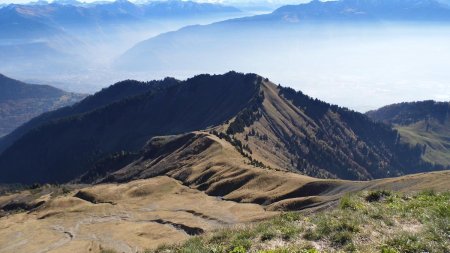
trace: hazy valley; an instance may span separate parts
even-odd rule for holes
[[[397,4],[366,4],[348,0],[343,4],[312,3],[301,5],[291,3],[274,11],[265,9],[267,14],[253,16],[243,5],[241,12],[229,7],[205,6],[193,3],[160,3],[164,8],[156,9],[155,4],[133,4],[125,1],[100,5],[93,4],[77,6],[58,4],[31,6],[13,6],[1,9],[6,20],[3,24],[11,30],[9,15],[14,15],[23,26],[3,35],[9,38],[1,39],[6,48],[0,52],[9,63],[0,66],[0,73],[25,81],[44,84],[51,83],[66,90],[82,93],[92,93],[113,83],[126,79],[148,80],[161,79],[170,76],[181,79],[204,73],[224,73],[231,70],[258,73],[315,97],[363,112],[381,107],[385,105],[407,101],[436,100],[448,100],[450,96],[446,87],[446,81],[449,77],[446,68],[449,49],[447,5],[424,1],[401,1]],[[17,32],[28,27],[40,26],[30,34]],[[360,15],[355,11],[344,16],[340,14],[346,8],[369,14]],[[340,92],[328,93],[329,87],[338,87]],[[321,9],[326,9],[327,15],[321,15]],[[412,10],[408,12],[408,5],[415,5]],[[38,14],[30,17],[29,12]],[[154,15],[157,11],[163,16]],[[180,16],[179,12],[188,13]],[[384,11],[394,8],[392,12]]]

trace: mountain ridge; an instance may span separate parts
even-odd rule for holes
[[[151,137],[183,134],[195,131],[209,131],[230,143],[254,166],[267,169],[276,169],[300,173],[316,177],[366,180],[376,178],[408,174],[444,168],[421,161],[422,149],[399,143],[397,133],[381,123],[373,123],[364,115],[310,98],[302,93],[278,86],[258,75],[230,72],[223,75],[201,75],[182,81],[167,78],[168,86],[161,85],[160,89],[145,91],[79,114],[70,112],[67,117],[63,116],[27,131],[0,154],[0,168],[8,168],[8,178],[1,178],[7,182],[20,181],[24,183],[45,182],[67,182],[85,173],[91,168],[103,168],[97,161],[108,164],[108,157],[125,161],[138,157],[144,146]],[[40,148],[35,147],[39,142]],[[22,177],[28,175],[28,179]]]
[[[434,0],[395,0],[391,1],[375,0],[350,0],[330,1],[324,2],[317,0],[312,0],[309,4],[291,5],[281,7],[273,12],[274,15],[280,17],[289,22],[298,22],[302,20],[342,20],[342,21],[354,19],[359,20],[389,20],[393,21],[398,20],[441,20],[450,21],[450,10],[449,6]]]
[[[450,111],[450,102],[440,102],[432,100],[425,100],[427,101],[406,102],[395,104],[385,106],[376,110],[370,111],[366,113],[369,117],[375,120],[384,122],[390,124],[395,124],[406,125],[416,123],[419,121],[433,118],[443,123],[448,120]]]
[[[48,85],[39,85],[29,84],[12,79],[0,74],[0,137],[4,135],[8,134],[21,125],[42,113],[72,104],[80,100],[85,97],[85,95],[66,92]]]
[[[84,5],[62,4],[55,2],[43,5],[11,4],[7,6],[0,11],[0,17],[7,15],[30,21],[35,21],[50,27],[62,28],[67,29],[81,24],[91,26],[102,26],[110,22],[114,24],[118,22],[130,22],[162,17],[181,16],[188,16],[205,15],[214,13],[229,12],[241,12],[236,8],[219,4],[203,3],[198,3],[190,1],[157,1],[144,4],[135,4],[128,1],[117,1]]]
[[[177,80],[168,78],[164,80],[142,83],[137,81],[127,80],[115,84],[98,92],[94,95],[89,96],[74,106],[62,108],[52,112],[43,114],[31,120],[18,128],[10,134],[0,139],[0,153],[2,152],[28,131],[29,131],[51,121],[55,121],[61,118],[86,113],[97,108],[103,107],[121,100],[156,89],[159,89],[162,84],[170,86],[178,82]]]
[[[4,61],[0,62],[0,72],[26,79],[41,80],[45,83],[49,76],[72,85],[69,76],[80,76],[86,74],[96,76],[120,53],[144,38],[189,24],[221,20],[227,17],[243,16],[239,9],[214,3],[200,3],[178,0],[170,1],[151,2],[147,4],[136,4],[128,1],[100,2],[85,4],[74,4],[69,1],[61,4],[57,1],[34,4],[10,4],[0,9],[0,58]],[[105,81],[109,76],[91,82],[107,84],[111,81]],[[122,77],[111,79],[115,81],[122,79],[130,75],[120,75]],[[74,90],[88,90],[73,86]]]
[[[202,119],[204,113],[209,111],[210,107],[201,107],[202,101],[190,101],[189,92],[202,94],[203,90],[199,88],[209,76],[202,75],[185,82],[194,84],[190,86],[181,84],[168,87],[159,91],[153,91],[136,96],[132,99],[124,99],[89,112],[71,116],[54,121],[49,124],[30,130],[1,154],[3,158],[13,163],[17,156],[21,155],[23,151],[16,152],[14,146],[26,144],[27,149],[34,149],[32,142],[26,142],[25,139],[41,139],[42,143],[48,142],[48,134],[57,139],[65,148],[58,148],[54,145],[51,153],[48,149],[40,154],[35,153],[35,158],[21,159],[25,163],[32,163],[38,156],[45,157],[50,164],[41,165],[40,170],[51,168],[56,171],[52,173],[43,173],[49,177],[55,177],[57,168],[66,164],[68,160],[72,160],[72,165],[65,166],[67,170],[58,172],[67,181],[81,172],[70,173],[69,171],[83,170],[83,166],[87,166],[90,159],[98,159],[110,152],[118,152],[124,150],[139,150],[146,141],[152,136],[163,134],[179,133],[207,127],[214,121],[216,125],[226,120],[227,110],[223,106],[230,107],[235,106],[235,110],[242,106],[236,97],[225,101],[220,99],[220,89],[214,91],[217,96],[215,102],[209,97],[213,94],[203,94],[203,99],[222,107],[224,113],[214,115],[210,114],[210,118]],[[171,97],[178,93],[179,99],[196,108],[191,118],[187,117],[189,108],[183,107]],[[241,98],[251,96],[252,90],[242,90]],[[161,112],[156,108],[165,105],[169,111]],[[157,117],[158,121],[154,124],[146,118]],[[240,76],[234,81],[243,80],[251,76]],[[226,90],[234,86],[228,87],[221,84],[221,88]],[[250,86],[255,85],[248,81],[245,85]],[[30,168],[37,165],[21,165]],[[33,172],[37,175],[44,176],[39,172]],[[234,74],[229,74],[227,78],[231,78]],[[74,149],[82,153],[77,155]],[[211,77],[220,81],[219,77]],[[0,167],[8,167],[3,163]],[[240,84],[236,81],[233,86]],[[155,97],[153,93],[161,95]],[[71,127],[71,134],[67,131]],[[80,134],[85,137],[80,139]],[[91,124],[96,120],[97,124]],[[41,134],[45,130],[47,134]],[[161,126],[165,126],[163,131]]]
[[[411,145],[420,145],[424,151],[423,158],[432,163],[438,163],[446,165],[450,165],[450,144],[448,137],[450,134],[450,102],[438,102],[430,100],[424,101],[395,104],[386,106],[376,110],[365,113],[374,120],[383,122],[392,126],[399,131],[402,141]]]

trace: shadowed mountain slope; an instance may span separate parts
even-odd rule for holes
[[[131,97],[146,93],[146,92],[155,91],[164,88],[166,88],[178,83],[178,81],[167,77],[165,80],[159,81],[154,81],[145,83],[136,81],[128,80],[117,83],[96,93],[95,95],[89,96],[80,102],[72,106],[63,108],[43,114],[31,120],[0,140],[0,153],[3,151],[16,141],[23,135],[32,129],[59,119],[86,113],[106,106],[118,101]]]
[[[432,163],[441,164],[446,166],[450,166],[450,116],[450,102],[423,101],[423,102],[402,103],[391,105],[372,111],[366,113],[369,117],[377,121],[380,121],[393,126],[400,133],[402,141],[414,145],[420,145],[423,150],[423,158]]]
[[[95,173],[85,174],[85,179],[94,181],[119,169],[138,157],[144,144],[153,137],[183,134],[204,129],[225,140],[238,150],[242,159],[247,159],[251,166],[268,169],[288,170],[317,177],[366,180],[444,168],[433,166],[421,160],[422,149],[399,143],[398,134],[388,126],[370,121],[367,117],[359,113],[325,103],[288,88],[279,87],[257,75],[232,72],[222,75],[200,75],[185,81],[167,79],[156,86],[130,82],[138,88],[123,98],[106,95],[116,89],[129,89],[128,82],[114,86],[88,98],[76,105],[47,115],[50,119],[41,118],[36,127],[26,131],[0,155],[1,182],[19,182],[23,183],[44,182],[67,182],[93,169]],[[145,175],[153,176],[163,173],[155,168],[145,171]],[[181,138],[173,148],[186,145],[190,142]],[[161,149],[169,155],[172,150],[169,145]],[[202,138],[199,145],[208,145],[208,139]],[[101,96],[110,97],[102,101]],[[164,170],[172,167],[164,165]],[[185,155],[189,158],[190,151]],[[179,161],[184,161],[181,155]]]
[[[405,125],[413,124],[425,120],[429,120],[433,119],[438,121],[442,124],[444,124],[449,120],[450,108],[450,102],[438,102],[430,100],[426,101],[394,104],[386,106],[376,110],[367,112],[366,115],[374,120],[384,122],[388,124]]]
[[[0,137],[9,133],[22,124],[44,112],[56,109],[65,106],[70,105],[82,99],[84,95],[69,93],[47,85],[37,85],[27,84],[7,77],[0,74]]]
[[[32,85],[28,84],[12,79],[0,74],[0,102],[4,102],[8,100],[24,99],[31,98],[57,97],[59,97],[67,93],[51,86],[45,85]]]
[[[245,75],[231,73],[221,76],[201,75],[172,86],[168,85],[165,89],[156,90],[111,104],[86,113],[78,114],[54,121],[29,131],[1,154],[0,168],[8,174],[0,180],[10,182],[19,181],[30,183],[34,181],[41,182],[62,182],[70,180],[84,172],[87,166],[104,157],[116,152],[124,151],[139,151],[145,143],[153,136],[177,134],[219,125],[231,118],[246,107],[248,102],[258,93],[257,81],[262,78],[252,74]],[[17,159],[25,154],[27,158]],[[41,147],[46,147],[37,149],[38,142]],[[23,172],[27,174],[25,180]]]

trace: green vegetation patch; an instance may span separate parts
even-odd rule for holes
[[[193,252],[244,253],[248,252],[269,253],[299,252],[304,253],[333,252],[371,252],[390,253],[429,252],[446,253],[450,252],[450,193],[437,193],[429,191],[413,194],[404,194],[387,191],[373,191],[344,196],[337,207],[308,215],[295,212],[284,213],[270,220],[238,227],[224,229],[198,237],[194,237],[180,245],[164,245],[155,250],[149,250],[148,253],[184,253]]]

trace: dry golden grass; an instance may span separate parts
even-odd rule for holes
[[[283,210],[320,209],[335,205],[345,193],[371,189],[388,189],[407,192],[433,189],[437,191],[450,190],[450,171],[413,175],[399,178],[379,180],[368,182],[357,182],[337,180],[322,180],[274,169],[265,169],[253,166],[228,142],[208,133],[197,132],[190,135],[186,142],[181,142],[174,151],[155,161],[142,160],[114,174],[111,178],[133,180],[123,184],[111,183],[70,190],[53,190],[45,187],[0,197],[0,207],[11,204],[11,201],[22,201],[33,210],[27,211],[14,210],[0,219],[0,252],[100,252],[106,249],[124,252],[156,248],[160,245],[187,240],[190,236],[230,226],[269,219]],[[160,171],[160,176],[150,178],[152,171]]]
[[[240,223],[245,223],[272,217],[276,213],[265,211],[263,207],[255,204],[240,204],[208,196],[202,192],[185,187],[175,180],[168,177],[159,177],[151,179],[134,181],[124,184],[109,184],[94,186],[80,190],[90,195],[89,201],[75,197],[77,190],[64,196],[58,196],[50,199],[41,207],[31,212],[20,212],[0,218],[0,252],[99,252],[102,248],[108,248],[123,252],[132,252],[136,249],[142,249],[153,248],[163,243],[186,240],[194,229],[209,231],[224,226]]]

